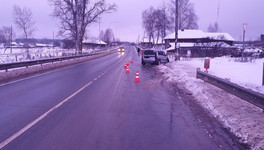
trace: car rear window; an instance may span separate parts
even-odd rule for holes
[[[166,54],[162,51],[158,51],[158,54],[160,55],[164,55]]]
[[[155,51],[151,50],[145,50],[144,53],[146,55],[155,55]]]

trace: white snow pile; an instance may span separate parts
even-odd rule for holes
[[[264,93],[264,86],[262,86],[263,68],[264,59],[259,59],[253,60],[250,62],[239,62],[238,59],[227,57],[217,57],[219,58],[210,59],[210,67],[208,71],[208,73],[216,76],[222,78],[230,80],[230,82],[232,82],[249,89],[253,90],[257,92]],[[191,61],[185,61],[184,64],[192,66],[196,68],[200,68],[203,69],[204,65],[204,58],[194,58],[196,59],[191,59]]]
[[[24,61],[32,60],[36,60],[48,58],[58,57],[74,55],[76,51],[74,50],[76,49],[63,49],[59,47],[38,47],[36,48],[30,48],[29,50],[30,58],[28,58],[27,53],[25,48],[13,48],[12,51],[9,47],[8,49],[0,48],[0,63],[10,63]],[[89,49],[83,49],[83,53],[91,53],[97,50]],[[38,44],[38,46],[41,46],[41,44]],[[42,46],[44,46],[43,43]]]
[[[259,108],[245,101],[214,86],[199,79],[196,79],[196,71],[197,67],[203,68],[203,59],[195,59],[191,61],[179,61],[170,63],[163,65],[158,66],[159,70],[164,73],[164,77],[169,81],[178,84],[178,86],[182,86],[191,92],[199,104],[207,110],[217,119],[222,123],[224,127],[228,129],[238,137],[240,138],[241,142],[245,143],[250,145],[252,149],[259,150],[264,149],[264,115],[262,109]],[[254,63],[243,63],[243,64],[229,60],[229,58],[216,58],[211,60],[211,65],[209,73],[211,73],[224,78],[230,78],[231,81],[235,81],[240,83],[246,86],[251,86],[255,88],[259,87],[260,83],[258,83],[259,79],[256,79],[259,72],[254,72],[253,70],[258,70],[258,60]],[[243,67],[248,67],[252,69],[250,71]],[[237,74],[240,77],[236,77]]]

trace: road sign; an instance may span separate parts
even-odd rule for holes
[[[209,69],[210,65],[210,59],[205,59],[204,62],[204,67],[207,71]]]

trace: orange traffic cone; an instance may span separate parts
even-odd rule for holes
[[[129,60],[127,63],[127,66],[129,66]]]
[[[127,68],[127,64],[125,62],[124,68]]]
[[[129,66],[127,66],[126,70],[126,74],[129,74],[130,73],[129,68]]]
[[[134,79],[135,82],[140,82],[139,74],[137,70],[135,81]]]
[[[133,63],[133,59],[131,59],[131,65]]]

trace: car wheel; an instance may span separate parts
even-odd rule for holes
[[[158,59],[156,62],[156,65],[159,65],[160,63],[160,61]]]
[[[167,57],[167,62],[169,62],[169,59]]]
[[[145,63],[143,59],[142,58],[142,62],[141,60],[142,65],[145,65]]]

